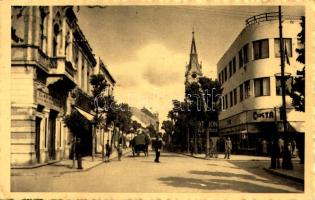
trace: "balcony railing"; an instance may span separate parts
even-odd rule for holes
[[[268,21],[278,20],[279,18],[279,13],[277,12],[268,12],[270,13],[265,13],[253,16],[249,18],[244,22],[246,22],[246,26],[257,23]],[[287,20],[297,20],[301,18],[298,16],[292,16],[284,15],[283,14],[282,19]]]

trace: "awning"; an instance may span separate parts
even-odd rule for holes
[[[94,117],[93,115],[77,107],[75,107],[76,110],[89,121],[93,121]]]

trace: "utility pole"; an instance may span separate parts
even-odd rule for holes
[[[284,144],[283,157],[282,168],[285,169],[292,170],[293,168],[291,157],[291,153],[288,148],[289,138],[289,134],[287,128],[287,122],[286,103],[286,85],[285,68],[285,64],[283,47],[284,47],[283,43],[282,28],[282,19],[281,6],[279,6],[279,23],[280,49],[281,69],[281,83],[282,103],[282,107],[280,111],[282,118],[283,122],[284,138]]]

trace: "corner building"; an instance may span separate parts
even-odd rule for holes
[[[89,106],[89,98],[92,94],[89,80],[97,63],[90,46],[77,23],[77,18],[71,6],[13,6],[12,10],[11,61],[11,166],[32,166],[53,161],[70,158],[72,134],[64,122],[65,116],[70,114],[74,109],[80,112],[89,123],[89,127],[82,142],[86,145],[86,149],[91,149],[93,125],[93,112]]]
[[[221,106],[222,110],[219,116],[219,125],[220,135],[225,137],[228,136],[233,140],[233,150],[236,152],[250,154],[256,154],[260,152],[260,145],[262,140],[269,141],[274,134],[278,134],[283,138],[283,122],[281,118],[279,109],[282,105],[280,79],[281,72],[280,61],[279,26],[277,13],[265,13],[260,15],[254,16],[246,20],[246,26],[237,37],[217,64],[217,68],[218,78],[223,88],[221,99]],[[298,33],[301,31],[300,19],[295,17],[285,16],[283,22],[283,33],[284,43],[290,64],[286,63],[285,67],[286,83],[286,88],[287,92],[291,90],[293,80],[296,75],[297,71],[302,69],[304,66],[296,61],[298,55],[294,49],[302,47],[297,38]],[[291,106],[292,100],[290,96],[286,96],[288,127],[288,131],[292,133],[297,141],[304,142],[304,112],[298,112]]]

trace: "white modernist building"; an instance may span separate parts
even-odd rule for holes
[[[283,135],[283,124],[280,114],[279,109],[282,105],[280,81],[281,70],[280,65],[279,30],[278,13],[267,13],[247,19],[245,27],[222,57],[217,64],[217,68],[218,78],[223,88],[221,102],[222,111],[219,116],[219,127],[221,136],[228,136],[232,138],[234,151],[258,152],[262,140],[269,140],[275,134]],[[283,21],[283,37],[289,63],[287,62],[285,66],[285,73],[287,77],[286,86],[287,90],[291,90],[291,85],[298,70],[302,69],[303,65],[295,60],[298,55],[295,50],[301,46],[297,38],[298,33],[301,31],[300,18],[285,17]],[[304,113],[296,111],[291,105],[292,103],[290,96],[286,96],[288,124],[289,130],[298,140],[302,141],[304,137]]]

